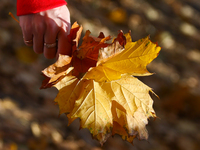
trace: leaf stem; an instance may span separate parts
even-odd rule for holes
[[[9,14],[15,21],[19,23],[19,22],[10,11]]]

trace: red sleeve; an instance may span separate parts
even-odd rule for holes
[[[36,13],[50,9],[64,5],[66,5],[67,4],[65,0],[17,0],[17,16],[29,14]]]

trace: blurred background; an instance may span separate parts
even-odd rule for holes
[[[119,136],[110,137],[106,143],[101,147],[97,141],[93,140],[88,130],[86,129],[79,130],[79,121],[77,120],[67,127],[68,120],[63,114],[58,118],[59,111],[58,106],[54,105],[53,101],[58,91],[53,88],[45,90],[39,89],[43,79],[40,72],[56,60],[47,60],[41,55],[36,55],[31,48],[25,46],[23,42],[21,30],[18,24],[7,13],[12,12],[16,17],[16,0],[1,0],[0,9],[0,150],[123,150],[127,149],[134,150],[200,150],[200,46],[200,0],[93,0],[67,0],[69,9],[71,13],[71,23],[76,21],[83,26],[84,32],[89,29],[93,36],[97,36],[102,30],[106,36],[110,35],[115,36],[118,34],[118,30],[123,30],[126,34],[130,29],[133,40],[133,42],[150,34],[152,42],[158,42],[162,49],[159,55],[147,68],[155,75],[140,78],[144,83],[153,88],[154,92],[161,98],[159,99],[152,95],[154,102],[154,108],[158,117],[156,120],[150,119],[147,128],[149,133],[149,137],[148,141],[133,140],[134,146],[127,142],[122,140]]]

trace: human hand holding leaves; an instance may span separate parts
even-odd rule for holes
[[[80,128],[88,128],[94,138],[98,139],[102,145],[111,135],[117,134],[121,135],[123,139],[131,143],[135,137],[142,139],[147,139],[148,135],[145,127],[148,122],[147,119],[150,117],[156,117],[155,113],[152,107],[153,101],[148,93],[153,91],[146,85],[133,76],[143,76],[152,74],[147,71],[146,67],[152,60],[156,58],[161,48],[150,41],[148,36],[133,43],[130,34],[131,33],[123,34],[122,30],[110,45],[106,41],[110,40],[110,36],[106,37],[102,33],[96,38],[90,35],[90,31],[86,31],[82,44],[78,47],[78,43],[82,29],[76,22],[72,27],[69,37],[70,41],[72,44],[72,56],[66,56],[60,55],[56,63],[50,66],[43,71],[43,73],[46,77],[41,88],[45,88],[54,86],[60,91],[54,101],[59,104],[60,114],[65,113],[67,116],[70,124],[75,118],[80,118]]]

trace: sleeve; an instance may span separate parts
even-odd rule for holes
[[[17,0],[17,16],[29,14],[36,13],[50,9],[64,5],[66,5],[67,4],[65,0]]]

